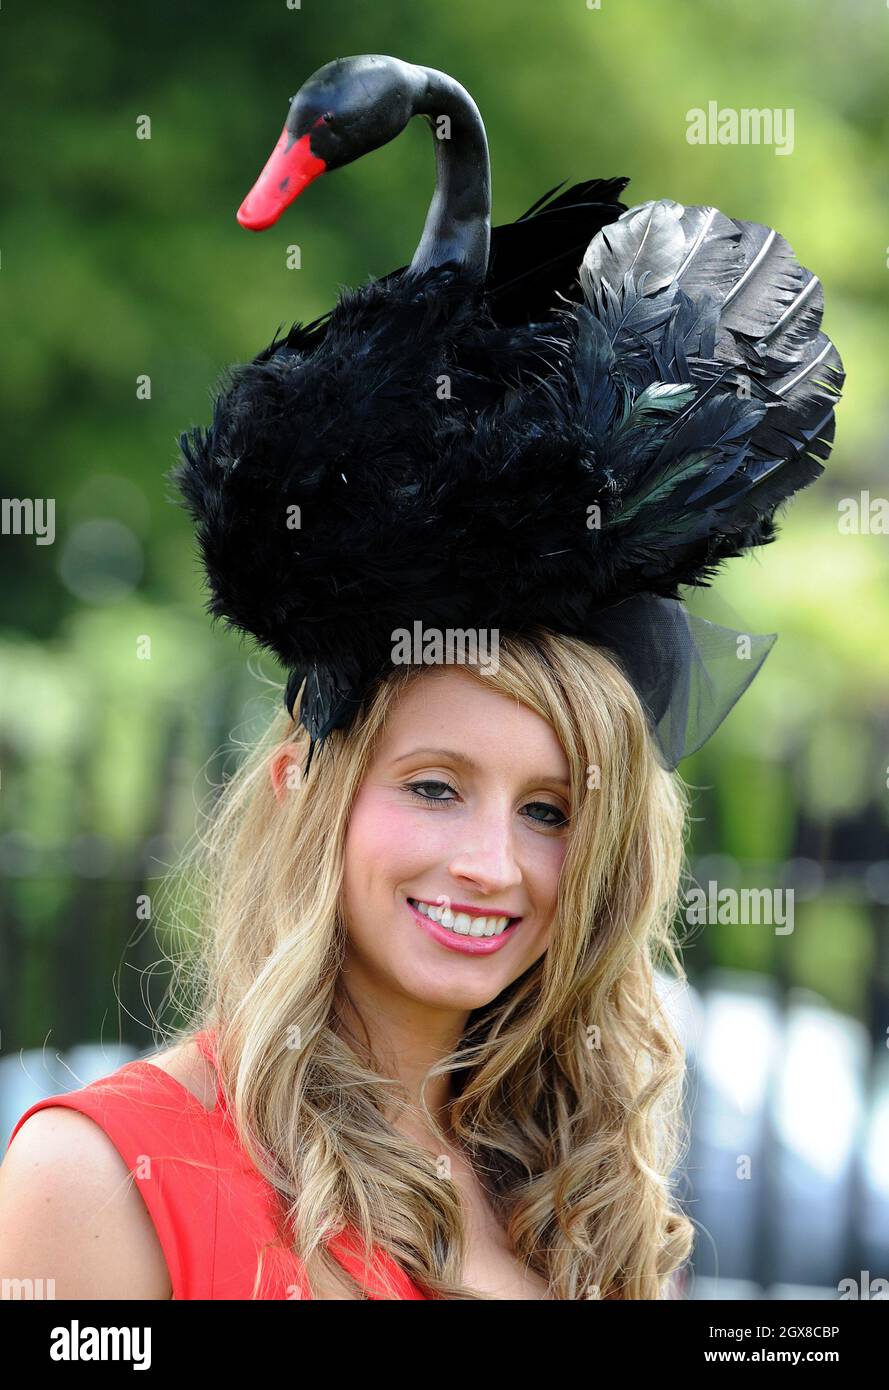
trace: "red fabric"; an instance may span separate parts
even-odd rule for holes
[[[255,1296],[262,1299],[310,1298],[302,1263],[276,1240],[275,1215],[280,1209],[280,1197],[250,1162],[239,1142],[219,1086],[215,1108],[211,1113],[186,1087],[151,1062],[136,1060],[80,1089],[39,1100],[20,1117],[9,1140],[34,1112],[56,1104],[75,1109],[95,1120],[110,1138],[133,1175],[160,1239],[176,1300],[209,1299],[251,1299],[260,1250],[266,1244],[262,1278]],[[354,1232],[344,1232],[329,1245],[332,1255],[365,1287],[370,1299],[423,1299],[427,1297],[389,1256],[380,1251],[365,1275]],[[198,1047],[216,1069],[212,1032],[197,1034]]]

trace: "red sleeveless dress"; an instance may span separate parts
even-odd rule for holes
[[[302,1299],[311,1297],[302,1263],[277,1240],[275,1217],[282,1209],[280,1196],[251,1163],[239,1141],[219,1085],[214,1111],[209,1111],[188,1089],[151,1061],[134,1060],[110,1075],[71,1092],[50,1096],[33,1104],[18,1120],[9,1142],[32,1113],[53,1105],[78,1110],[100,1124],[132,1173],[160,1240],[176,1300]],[[330,1253],[365,1289],[370,1299],[428,1299],[386,1252],[377,1251],[369,1271],[359,1255],[357,1237],[348,1229],[329,1243]],[[196,1034],[199,1049],[216,1070],[212,1031]],[[264,1247],[263,1272],[254,1296],[253,1291],[260,1251]]]

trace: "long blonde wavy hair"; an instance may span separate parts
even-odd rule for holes
[[[546,1281],[549,1298],[659,1299],[691,1250],[694,1228],[676,1201],[674,1172],[688,1142],[681,1119],[685,1080],[684,1052],[664,1010],[655,971],[685,980],[672,934],[685,867],[686,787],[660,765],[640,701],[617,665],[599,648],[539,629],[520,637],[501,637],[497,672],[466,671],[550,722],[570,764],[571,818],[549,946],[541,958],[489,1004],[472,1012],[456,1049],[428,1074],[453,1073],[450,1124],[517,1256]],[[341,1021],[338,984],[347,936],[341,905],[345,837],[352,804],[400,692],[426,668],[401,666],[377,686],[360,721],[347,733],[334,732],[281,803],[275,795],[268,764],[282,744],[292,743],[298,768],[304,768],[309,736],[282,710],[226,783],[175,877],[197,915],[199,941],[177,963],[176,985],[187,985],[189,1026],[173,1040],[187,1043],[201,1029],[215,1030],[219,1077],[232,1118],[250,1158],[282,1198],[281,1244],[300,1258],[311,1288],[322,1275],[345,1276],[325,1245],[346,1226],[358,1234],[367,1259],[383,1250],[432,1298],[486,1299],[460,1282],[468,1241],[459,1192],[430,1154],[394,1127],[389,1115],[408,1098]],[[424,1123],[448,1146],[424,1102]]]

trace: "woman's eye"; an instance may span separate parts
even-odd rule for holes
[[[548,803],[537,802],[528,804],[547,812],[554,813],[558,819],[538,822],[555,828],[560,828],[568,823],[568,818],[560,808]]]
[[[416,795],[427,805],[444,805],[453,804],[453,799],[441,796],[430,796],[418,789],[427,787],[440,788],[452,792],[457,795],[456,789],[448,783],[440,780],[426,780],[418,782],[406,784],[406,789]],[[568,819],[558,806],[540,801],[529,803],[527,809],[534,808],[558,818],[554,820],[539,820],[535,817],[528,817],[538,824],[554,828],[560,828],[568,823]]]
[[[424,787],[437,787],[452,791],[456,794],[456,789],[446,782],[434,780],[428,780],[419,782],[407,784],[407,789],[416,795],[427,804],[431,805],[438,804],[449,804],[449,802],[440,797],[429,797],[417,789]]]

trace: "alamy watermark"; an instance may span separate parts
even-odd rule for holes
[[[689,144],[727,145],[773,145],[775,155],[790,155],[794,147],[794,108],[745,108],[719,107],[718,101],[710,100],[705,108],[690,108],[686,113],[686,139]]]
[[[495,674],[499,669],[499,630],[482,628],[457,629],[424,628],[422,622],[417,619],[411,628],[398,628],[391,632],[391,661],[393,665],[431,664],[458,664],[479,666],[482,674]]]
[[[1,498],[0,503],[0,532],[4,535],[16,535],[23,534],[35,536],[37,545],[48,545],[53,543],[55,538],[55,498],[30,498]]]
[[[794,890],[779,888],[720,888],[715,880],[709,880],[705,889],[698,884],[687,890],[685,896],[684,918],[689,926],[722,924],[765,925],[774,926],[776,935],[791,934],[794,928],[793,919]]]

